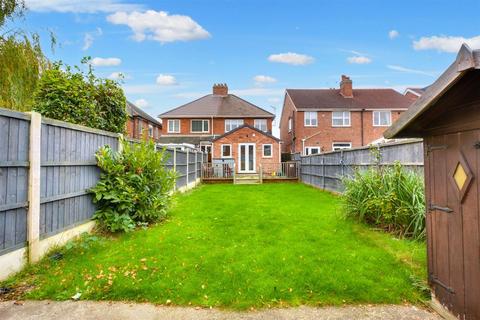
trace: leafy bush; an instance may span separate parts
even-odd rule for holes
[[[96,186],[90,190],[94,193],[94,200],[98,208],[94,217],[104,229],[113,232],[122,231],[127,232],[133,230],[136,226],[145,225],[159,220],[165,217],[176,178],[175,172],[167,169],[165,165],[168,155],[163,151],[155,152],[155,144],[151,141],[132,145],[126,141],[121,141],[123,152],[117,152],[107,146],[100,149],[96,154],[98,165],[102,171],[100,179]]]
[[[73,69],[68,66],[64,66],[59,62],[53,64],[51,68],[43,72],[34,95],[34,110],[47,117],[109,131],[120,133],[125,131],[125,124],[127,120],[126,101],[123,91],[118,83],[112,80],[96,78],[93,73],[91,66],[87,74],[83,73],[77,66]],[[86,58],[81,62],[88,63],[90,59]]]
[[[364,171],[356,170],[353,177],[343,179],[345,190],[343,197],[345,214],[372,225],[378,226],[390,232],[396,233],[400,236],[410,237],[422,240],[425,236],[425,205],[424,186],[422,177],[415,173],[404,168],[399,162],[392,167],[383,167],[379,166]]]

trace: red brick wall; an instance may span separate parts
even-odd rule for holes
[[[237,169],[238,167],[238,147],[239,143],[256,143],[256,162],[257,172],[258,172],[260,164],[264,165],[280,163],[280,143],[274,139],[249,128],[242,128],[222,138],[217,140],[213,143],[212,158],[217,159],[221,158],[221,144],[232,144],[232,156],[235,160]],[[263,144],[272,144],[272,157],[268,158],[262,158]]]
[[[153,139],[157,141],[159,140],[162,131],[160,127],[156,124],[148,121],[148,120],[137,117],[129,117],[126,124],[126,128],[127,136],[131,138],[147,140],[148,138],[148,127],[150,123],[153,127]],[[141,122],[142,128],[142,134],[140,134],[139,128]]]
[[[162,132],[163,135],[213,135],[223,135],[225,132],[225,120],[230,118],[213,118],[213,134],[211,125],[212,119],[210,118],[180,118],[180,133],[168,133],[168,122],[169,118],[162,118],[163,127]],[[202,119],[209,120],[209,128],[210,132],[206,133],[191,133],[191,120],[193,119],[198,120]],[[244,118],[244,124],[248,124],[254,127],[254,118]],[[272,120],[270,117],[267,121],[267,127],[270,132],[272,131]]]
[[[298,151],[295,151],[295,146],[293,138],[294,138],[295,107],[290,97],[286,93],[284,101],[284,104],[280,121],[280,138],[282,142],[282,153],[293,153]],[[292,123],[293,127],[291,132],[289,132],[288,127],[288,122],[289,118],[292,118]]]
[[[332,127],[332,112],[328,111],[319,111],[317,114],[318,123],[317,127],[304,127],[304,111],[293,112],[293,103],[286,97],[284,107],[284,115],[282,115],[280,132],[282,140],[284,144],[283,152],[303,152],[303,147],[321,147],[321,152],[331,151],[333,142],[351,142],[353,147],[358,147],[369,144],[371,142],[383,137],[383,133],[388,127],[373,127],[373,111],[363,111],[363,124],[362,121],[362,111],[350,111],[351,122],[351,126],[347,127]],[[294,120],[294,132],[288,134],[288,116],[293,116]],[[403,111],[392,111],[392,123],[397,120],[400,115]],[[363,144],[362,141],[362,125],[363,127]],[[303,146],[302,139],[306,139]],[[295,142],[291,139],[295,136]]]
[[[404,95],[411,100],[412,100],[412,103],[419,98],[419,96],[413,93],[409,92],[408,92]]]

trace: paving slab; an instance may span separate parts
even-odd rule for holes
[[[137,319],[142,320],[167,320],[171,319],[180,320],[221,320],[225,319],[242,320],[284,320],[288,319],[303,320],[323,319],[328,320],[376,319],[381,320],[412,320],[416,319],[439,320],[443,318],[428,310],[414,306],[404,305],[373,305],[317,308],[313,307],[277,308],[257,311],[237,312],[214,309],[207,309],[190,307],[158,306],[146,303],[103,302],[85,301],[66,301],[62,302],[46,301],[24,301],[20,302],[6,301],[0,303],[0,320],[41,320],[45,319],[52,320],[58,319],[67,320],[104,320],[108,319],[123,320]]]

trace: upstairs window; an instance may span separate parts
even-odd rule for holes
[[[391,124],[391,111],[373,111],[373,126],[390,126]]]
[[[152,137],[153,139],[154,134],[154,130],[153,126],[149,124],[148,127],[148,133],[149,137]]]
[[[259,130],[266,132],[267,132],[267,120],[265,119],[255,119],[254,122],[254,127]]]
[[[178,119],[174,119],[172,120],[168,120],[168,133],[180,133],[180,120]]]
[[[139,120],[138,121],[138,136],[141,137],[143,133],[143,121]]]
[[[346,149],[350,149],[352,147],[352,143],[350,142],[336,142],[332,144],[332,150],[334,151]]]
[[[288,121],[288,131],[291,132],[292,130],[292,118],[289,118]]]
[[[337,112],[332,112],[332,126],[337,127],[345,127],[350,126],[351,122],[350,117],[350,112],[348,111],[341,111]]]
[[[317,112],[304,112],[304,125],[310,127],[316,127],[317,125]]]
[[[209,120],[192,120],[191,123],[191,132],[194,133],[205,133],[209,132]]]
[[[239,127],[243,125],[243,119],[226,119],[225,122],[225,132],[228,132]]]

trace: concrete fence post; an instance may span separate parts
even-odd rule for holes
[[[118,143],[117,152],[120,153],[123,151],[123,144],[122,142],[124,137],[123,134],[119,133],[118,136]]]
[[[188,188],[189,180],[189,148],[186,148],[187,152],[186,153],[186,188]]]
[[[176,171],[176,147],[173,147],[173,169],[175,173]],[[174,190],[176,190],[176,183],[175,181]]]
[[[197,154],[197,150],[195,150],[195,186],[197,185],[198,175],[198,163]]]
[[[28,202],[27,225],[28,255],[28,262],[33,263],[39,261],[41,257],[40,242],[40,199],[41,193],[40,189],[41,165],[41,115],[36,112],[31,112],[30,132],[29,141],[29,161]]]

